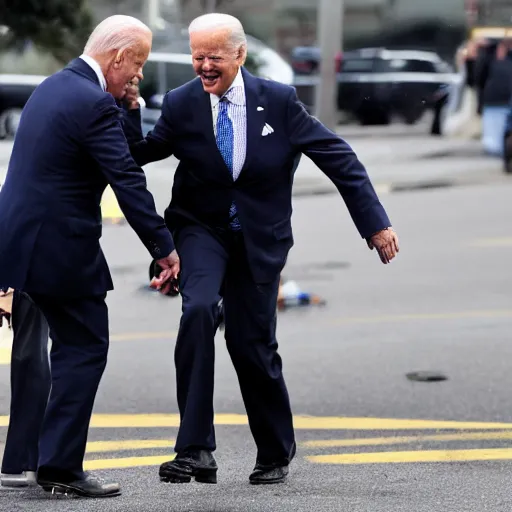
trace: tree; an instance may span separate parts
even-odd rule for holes
[[[92,17],[83,0],[0,0],[0,24],[8,28],[1,40],[8,47],[23,45],[30,42],[40,49],[48,51],[60,62],[65,63],[82,52],[86,40],[92,29]]]

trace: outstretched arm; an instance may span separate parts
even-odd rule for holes
[[[353,150],[346,142],[308,113],[293,90],[290,94],[288,102],[288,132],[292,144],[313,161],[326,175],[333,183],[339,191],[362,238],[366,239],[370,248],[375,247],[378,251],[382,261],[387,264],[398,252],[398,240],[395,233],[391,228],[391,223],[376,193],[365,168]]]

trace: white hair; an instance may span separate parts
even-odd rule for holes
[[[209,13],[196,18],[189,24],[189,35],[195,32],[206,31],[215,31],[225,29],[229,29],[230,41],[235,48],[247,45],[246,35],[243,27],[240,21],[235,17],[230,15],[218,13]]]
[[[114,15],[107,18],[97,25],[91,34],[84,48],[84,54],[91,56],[104,54],[114,50],[120,51],[137,46],[140,43],[142,35],[151,36],[152,32],[143,22],[134,17],[123,15]]]

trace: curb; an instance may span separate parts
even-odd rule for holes
[[[374,188],[378,196],[392,193],[419,190],[442,188],[452,187],[452,186],[466,184],[464,183],[456,183],[455,181],[443,180],[435,181],[428,181],[405,183],[386,183],[374,184]],[[303,186],[293,190],[291,195],[294,197],[302,197],[338,194],[340,194],[333,184],[330,186],[323,185],[308,187]]]
[[[420,190],[430,190],[454,187],[494,183],[505,182],[510,183],[511,178],[504,174],[497,174],[492,176],[470,177],[425,180],[384,183],[374,183],[374,189],[379,196],[394,193],[406,192]],[[338,191],[333,184],[327,184],[321,183],[316,185],[311,183],[306,185],[300,185],[292,191],[293,197],[302,197],[334,194],[338,194]]]

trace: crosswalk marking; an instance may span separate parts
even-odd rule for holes
[[[512,440],[512,431],[505,431],[503,432],[488,432],[466,433],[424,435],[369,438],[345,439],[315,440],[303,442],[299,445],[305,448],[325,448],[348,447],[376,446],[428,442],[442,442],[461,441],[484,440]]]
[[[335,417],[295,415],[293,419],[295,430],[372,430],[376,431],[383,430],[473,430],[499,430],[512,429],[512,423],[452,421],[417,419],[403,419],[356,417]],[[180,421],[179,414],[93,414],[90,424],[91,428],[155,428],[178,427]],[[246,414],[228,413],[218,413],[214,419],[216,425],[237,426],[244,426],[249,424]],[[9,416],[0,416],[0,427],[8,425]]]
[[[370,464],[403,463],[452,462],[473,461],[512,460],[512,448],[497,448],[495,449],[446,450],[416,451],[380,452],[368,453],[340,454],[319,455],[307,456],[307,460],[314,463],[327,464]]]
[[[170,454],[168,455],[159,456],[137,457],[115,458],[109,459],[87,460],[84,461],[84,470],[89,471],[97,470],[116,469],[159,465],[168,461],[173,460],[175,454]]]
[[[176,440],[170,439],[158,439],[142,440],[102,441],[88,442],[86,446],[86,453],[98,453],[113,452],[133,450],[158,449],[165,448],[173,448]]]

